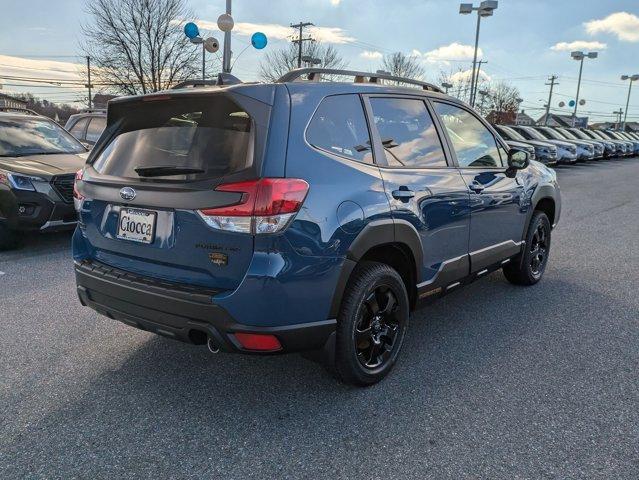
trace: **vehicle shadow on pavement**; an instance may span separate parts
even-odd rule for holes
[[[521,288],[508,285],[499,273],[486,278],[413,314],[402,357],[394,371],[381,383],[366,390],[339,385],[321,366],[297,356],[259,357],[223,354],[213,355],[204,349],[145,334],[133,354],[114,352],[122,357],[116,366],[105,367],[56,409],[29,426],[7,445],[6,453],[30,452],[28,459],[42,471],[94,476],[123,474],[129,467],[159,475],[174,468],[176,461],[195,476],[215,473],[241,477],[257,471],[264,476],[280,476],[282,467],[268,458],[279,457],[286,462],[332,465],[354,448],[368,460],[366,470],[411,475],[401,467],[401,451],[420,451],[426,463],[458,452],[462,463],[467,448],[489,451],[490,441],[502,443],[501,429],[512,422],[524,422],[519,438],[507,441],[529,441],[529,436],[544,434],[545,424],[534,420],[546,407],[556,412],[575,408],[579,415],[590,415],[587,397],[602,394],[595,383],[585,382],[578,391],[573,384],[563,391],[544,386],[546,375],[572,375],[572,382],[591,366],[598,328],[615,328],[587,315],[593,304],[615,311],[626,308],[618,301],[552,274],[534,288]],[[584,341],[577,354],[563,343],[577,331]],[[517,408],[538,408],[529,423]],[[560,430],[569,419],[559,414],[552,427]],[[549,395],[555,396],[550,406],[538,403]],[[429,418],[450,429],[433,429]],[[107,355],[98,342],[96,358]],[[463,420],[469,415],[476,421],[470,426]],[[47,446],[40,434],[46,430]],[[132,331],[122,325],[122,334]],[[558,459],[568,453],[557,451]]]

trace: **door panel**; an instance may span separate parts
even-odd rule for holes
[[[411,223],[420,235],[423,251],[422,287],[430,286],[434,288],[446,285],[469,274],[468,249],[469,225],[469,193],[461,175],[456,168],[428,169],[396,169],[382,168],[381,171],[394,219]],[[395,198],[392,193],[403,190],[415,193],[412,198]]]
[[[520,250],[524,227],[527,216],[524,188],[517,177],[512,178],[504,171],[466,168],[460,170],[463,177],[470,190],[470,199],[471,211],[469,248],[471,260],[471,270],[475,272],[504,259],[517,254]]]
[[[371,121],[377,158],[387,165],[380,168],[394,221],[411,223],[420,236],[423,252],[420,291],[427,293],[450,284],[469,274],[468,248],[469,226],[469,192],[459,171],[448,164],[439,131],[425,102],[421,98],[396,96],[392,97],[370,96],[367,101],[367,107]]]
[[[433,102],[433,106],[446,130],[448,140],[455,154],[461,173],[470,195],[470,225],[469,252],[472,272],[476,272],[518,253],[520,249],[528,208],[520,175],[506,170],[506,152],[492,132],[473,112],[460,106],[442,102]]]

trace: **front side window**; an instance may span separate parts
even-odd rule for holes
[[[306,137],[309,144],[319,149],[351,159],[368,163],[372,163],[372,154],[370,138],[361,101],[358,95],[350,94],[327,97],[321,102],[308,127]]]
[[[422,100],[418,99],[392,98],[381,98],[375,97],[370,99],[375,125],[378,130],[388,165],[392,167],[411,167],[416,168],[443,167],[447,165],[441,142],[430,114]]]
[[[73,154],[87,151],[80,143],[62,128],[52,121],[41,118],[17,118],[0,118],[0,157],[16,157],[30,155],[62,154],[69,153]]]
[[[501,167],[502,163],[495,138],[492,133],[475,116],[465,109],[449,104],[434,102],[434,107],[446,128],[457,156],[459,167]]]

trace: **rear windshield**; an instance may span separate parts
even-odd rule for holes
[[[140,102],[131,105],[114,125],[115,132],[107,134],[111,139],[93,161],[93,167],[101,174],[137,179],[142,177],[174,180],[181,179],[195,180],[217,178],[246,169],[252,165],[252,118],[231,100],[223,95]]]

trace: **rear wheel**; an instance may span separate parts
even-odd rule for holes
[[[338,319],[336,336],[335,371],[337,375],[343,382],[360,386],[371,385],[380,381],[392,368],[397,359],[402,346],[409,319],[409,302],[405,286],[399,274],[387,265],[374,262],[364,262],[355,271],[347,287]]]
[[[535,211],[531,220],[526,240],[524,252],[518,257],[503,268],[504,275],[511,283],[519,285],[532,285],[538,282],[542,277],[548,261],[550,251],[551,231],[551,226],[546,214],[540,211]]]
[[[14,230],[9,229],[7,226],[0,223],[0,250],[8,250],[16,248],[20,245],[20,237],[18,233]]]

